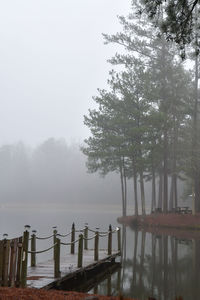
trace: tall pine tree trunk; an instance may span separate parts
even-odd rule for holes
[[[122,202],[122,210],[123,216],[126,216],[127,210],[127,182],[125,170],[125,165],[124,158],[125,157],[121,158],[120,163],[120,178],[121,186]]]
[[[175,208],[176,210],[177,206],[177,175],[175,174],[173,174],[171,178],[170,196],[169,203],[169,209],[171,212],[172,208]]]
[[[199,113],[198,111],[199,107],[198,100],[199,102],[198,82],[199,72],[198,67],[199,69],[198,39],[198,32],[197,25],[198,11],[196,7],[195,14],[196,31],[195,38],[195,51],[196,55],[195,60],[195,100],[193,118],[193,131],[192,152],[192,161],[193,177],[194,187],[195,199],[195,203],[194,207],[195,213],[200,211],[200,180],[199,159],[199,144],[198,123]]]
[[[178,131],[176,117],[177,112],[176,111],[176,106],[174,106],[173,109],[173,136],[172,155],[172,170],[171,185],[170,196],[169,205],[169,209],[172,210],[172,208],[177,208],[177,148],[176,146],[178,142]]]
[[[143,173],[144,172],[140,171],[140,185],[141,199],[142,215],[145,215],[145,197],[144,184]]]
[[[163,176],[161,170],[159,173],[159,182],[158,197],[158,203],[157,207],[160,209],[162,209],[163,197]]]
[[[164,132],[164,151],[163,168],[163,212],[166,213],[167,213],[168,209],[168,143],[167,130],[165,127]]]
[[[156,205],[156,188],[155,175],[155,171],[153,167],[152,172],[152,195],[151,208],[151,212],[155,211]]]
[[[124,190],[124,206],[125,216],[127,213],[127,181],[125,167],[125,163],[124,156],[122,162],[123,166],[122,164],[123,168],[123,174]]]
[[[125,173],[123,177],[124,181],[124,203],[125,217],[127,214],[127,179]]]
[[[126,215],[125,208],[125,197],[124,197],[125,195],[124,190],[124,186],[123,173],[123,169],[121,163],[120,166],[120,177],[121,187],[122,203],[122,213],[124,217]]]
[[[178,200],[177,185],[177,176],[178,175],[174,174],[174,202],[175,210],[177,208],[178,204]]]
[[[135,211],[135,215],[138,215],[138,200],[137,185],[137,175],[136,168],[134,163],[134,159],[132,160],[133,170],[133,176],[134,192],[134,197]]]
[[[172,211],[174,204],[173,206],[174,202],[174,188],[173,183],[174,185],[173,176],[172,174],[171,181],[170,191],[169,206],[169,211]]]

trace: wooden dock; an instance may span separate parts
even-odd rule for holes
[[[111,268],[120,264],[115,262],[115,258],[121,255],[121,234],[120,228],[112,229],[110,224],[108,231],[101,232],[99,229],[93,230],[86,225],[83,229],[76,230],[73,222],[71,232],[64,234],[58,233],[57,228],[53,227],[53,234],[49,236],[43,237],[37,236],[33,229],[30,239],[29,236],[30,226],[26,225],[23,236],[10,240],[5,236],[4,240],[0,241],[0,286],[9,286],[39,288],[46,288],[44,289],[57,288],[63,286],[71,288],[78,283],[93,279],[101,272]],[[36,263],[36,255],[48,252],[53,252],[53,258],[43,263]],[[38,250],[36,246],[38,240],[49,240],[53,242],[49,248]],[[100,250],[100,242],[101,238],[107,238],[107,250]],[[117,244],[117,250],[113,250],[112,241],[115,233]],[[61,247],[63,247],[65,255],[61,257]],[[30,266],[28,266],[29,257],[30,255]]]
[[[85,280],[90,279],[90,272],[97,273],[101,270],[106,269],[103,267],[109,268],[114,266],[115,262],[115,258],[121,254],[119,252],[113,251],[112,255],[108,256],[107,251],[102,251],[104,250],[99,251],[99,260],[94,262],[94,250],[83,250],[83,266],[80,268],[77,267],[77,262],[78,256],[75,254],[70,254],[64,257],[61,257],[60,264],[60,277],[56,278],[54,276],[54,260],[49,260],[43,263],[37,264],[37,267],[28,267],[27,276],[27,287],[36,288],[45,288],[43,289],[58,288],[62,284],[66,285],[69,283],[66,281],[71,281],[72,287],[74,284],[73,282],[75,278],[79,277],[79,284],[81,280]]]

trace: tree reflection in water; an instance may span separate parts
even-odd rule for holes
[[[192,300],[200,298],[200,239],[192,240],[182,240],[177,237],[145,232],[145,230],[131,230],[124,227],[122,241],[123,246],[122,269],[102,282],[98,288],[98,293],[106,295],[117,295],[122,294],[123,296],[141,299],[148,299],[150,296],[160,300],[173,300],[177,297],[182,296],[184,300]]]

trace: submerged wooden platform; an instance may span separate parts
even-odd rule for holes
[[[83,266],[80,268],[77,267],[77,261],[78,257],[77,254],[69,254],[65,256],[60,258],[60,277],[56,278],[54,276],[54,260],[49,260],[43,263],[38,263],[36,267],[28,267],[27,274],[27,287],[36,288],[43,288],[45,289],[56,288],[60,285],[81,275],[87,277],[87,273],[94,271],[93,273],[98,272],[98,268],[104,267],[102,266],[106,264],[106,265],[115,263],[115,257],[120,256],[120,252],[116,251],[112,251],[112,255],[108,255],[106,250],[99,250],[99,260],[94,262],[94,250],[83,250]]]

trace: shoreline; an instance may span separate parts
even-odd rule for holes
[[[131,227],[132,228],[139,227],[154,230],[162,229],[175,230],[184,230],[193,231],[197,231],[200,236],[200,213],[194,215],[190,214],[180,214],[170,213],[166,214],[160,213],[154,213],[152,214],[144,215],[140,215],[136,216],[136,215],[120,217],[116,220],[121,224],[123,224]]]

